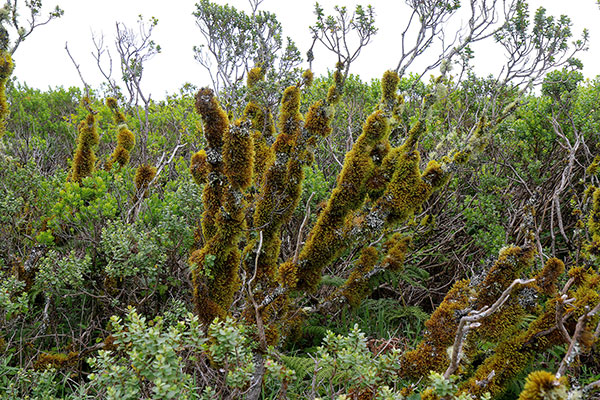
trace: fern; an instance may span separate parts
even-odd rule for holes
[[[281,360],[285,367],[293,370],[297,379],[302,380],[312,380],[315,373],[315,360],[309,357],[293,356],[281,355]],[[330,381],[337,385],[342,383],[350,378],[350,373],[347,371],[341,371],[337,370],[331,365],[327,365],[319,364],[316,374],[316,378],[317,383]]]
[[[316,338],[318,338],[320,343],[322,338],[326,335],[328,329],[325,327],[318,325],[311,325],[310,323],[302,327],[303,336],[308,336]]]
[[[372,287],[376,287],[383,283],[387,283],[393,286],[397,286],[401,282],[405,282],[414,287],[426,288],[425,283],[430,277],[429,273],[424,269],[409,265],[406,265],[401,271],[393,271],[385,270],[380,273],[373,276],[369,282]]]
[[[321,279],[320,285],[322,286],[326,286],[341,287],[344,285],[345,281],[343,278],[329,275],[323,275]]]
[[[309,357],[293,356],[288,356],[282,354],[280,357],[285,367],[293,370],[297,378],[303,380],[306,376],[314,374],[315,361]]]
[[[411,318],[416,320],[419,322],[425,322],[430,316],[417,306],[406,306],[398,304],[398,301],[391,299],[366,299],[361,305],[359,311],[365,311],[372,314],[377,314],[381,313],[386,320],[391,322]]]

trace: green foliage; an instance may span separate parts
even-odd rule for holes
[[[457,395],[458,387],[456,383],[458,376],[451,376],[446,378],[441,374],[432,371],[429,376],[430,386],[435,394],[442,397],[442,398],[456,400],[469,400],[475,398],[465,393]],[[491,400],[491,395],[488,393],[476,398],[480,400]]]
[[[268,109],[273,109],[279,102],[281,92],[300,77],[300,71],[296,68],[301,59],[300,54],[293,41],[288,37],[284,44],[281,24],[273,13],[255,9],[251,16],[229,5],[220,5],[207,0],[201,0],[196,6],[194,13],[198,27],[206,41],[206,45],[194,46],[195,59],[212,73],[214,90],[221,92],[221,103],[226,110],[231,111],[236,115],[240,115],[245,106],[246,89],[242,85],[244,74],[254,66],[261,67],[266,73],[265,79],[257,83],[263,95],[259,102]]]
[[[68,158],[72,156],[75,144],[76,133],[75,128],[77,121],[75,116],[78,112],[79,100],[82,92],[77,88],[59,88],[42,91],[16,82],[9,86],[7,94],[11,107],[11,116],[7,125],[7,133],[4,140],[8,154],[16,156],[23,163],[32,162],[36,164],[39,171],[46,175],[66,167]]]
[[[29,309],[28,298],[28,294],[23,290],[25,287],[25,283],[18,280],[12,275],[0,270],[0,320],[7,321],[21,314],[27,313]]]
[[[156,228],[149,231],[143,231],[133,225],[125,225],[118,221],[114,221],[106,226],[102,232],[101,247],[106,259],[105,274],[111,278],[122,278],[134,276],[144,276],[151,281],[155,281],[159,272],[167,257],[161,244],[164,239],[160,237],[161,233]]]
[[[61,257],[56,250],[50,250],[40,261],[38,270],[35,276],[35,280],[34,289],[40,292],[59,295],[64,292],[66,288],[73,289],[78,289],[84,286],[85,282],[85,277],[91,270],[91,258],[87,254],[82,257],[78,256],[75,251],[71,251],[66,257]]]
[[[61,392],[61,386],[64,382],[60,378],[55,370],[51,369],[40,371],[31,369],[15,368],[10,365],[10,357],[0,356],[0,399],[4,400],[21,399],[44,400],[55,400],[62,399],[83,400],[89,398],[84,395],[63,396]]]
[[[468,235],[474,239],[474,244],[484,249],[486,254],[490,255],[497,254],[498,250],[505,244],[505,233],[501,219],[501,204],[498,200],[497,196],[493,194],[478,194],[476,198],[467,195],[464,202],[470,206],[462,212],[465,218],[465,226]]]
[[[81,90],[60,88],[41,91],[10,83],[2,114],[9,105],[12,113],[0,149],[0,397],[53,399],[240,398],[261,389],[263,398],[486,399],[486,378],[495,397],[517,397],[526,374],[540,365],[556,369],[568,350],[555,325],[561,299],[552,299],[554,288],[570,279],[574,286],[565,290],[564,327],[571,335],[578,316],[598,301],[595,244],[597,168],[585,169],[599,157],[600,81],[583,81],[578,60],[569,59],[570,22],[567,17],[553,18],[540,8],[531,20],[523,2],[517,0],[514,17],[494,35],[514,55],[504,77],[450,76],[452,59],[442,61],[443,76],[423,81],[420,75],[388,71],[382,81],[365,82],[347,71],[357,53],[347,52],[345,37],[354,31],[365,44],[375,32],[373,9],[358,6],[354,15],[342,6],[329,18],[318,5],[313,39],[335,51],[340,62],[328,76],[315,77],[296,68],[301,56],[273,14],[257,10],[260,1],[251,2],[252,14],[202,0],[193,13],[207,44],[196,48],[196,59],[212,71],[214,91],[186,86],[163,101],[125,108],[112,120],[117,101],[106,103],[92,90],[88,103],[80,104]],[[417,370],[434,358],[442,373],[460,317],[492,303],[513,277],[538,274],[537,259],[559,255],[567,265],[583,265],[536,295],[540,281],[518,290],[497,315],[470,326],[458,375],[446,379],[426,368],[410,378],[406,368]],[[477,281],[490,276],[488,257],[508,242],[530,246],[522,263],[507,255],[501,266],[521,265],[523,271],[500,271],[486,286],[489,296],[482,300]],[[598,379],[597,345],[585,331],[577,351],[582,365],[570,364],[567,373],[586,385]],[[456,1],[411,4],[423,24],[430,15],[451,16],[461,5]],[[88,144],[82,176],[66,177],[81,120],[81,141]],[[540,94],[524,92],[517,78],[538,81],[549,65],[570,65],[546,75]],[[103,171],[117,142],[129,152],[119,167]],[[341,294],[352,279],[361,290],[350,308]],[[402,253],[396,269],[387,268],[392,247]],[[401,361],[422,340],[421,352],[409,364]],[[129,79],[142,76],[138,59],[131,62]],[[454,297],[438,306],[454,282],[460,282]],[[466,46],[459,50],[466,67],[473,52]],[[197,164],[194,185],[188,163],[193,153]],[[0,73],[9,74],[13,64],[4,56]],[[597,329],[597,316],[590,316],[586,330]],[[125,119],[136,139],[120,130]],[[585,35],[574,49],[586,47]],[[356,261],[363,252],[370,262]],[[198,317],[188,314],[195,304]],[[150,53],[160,50],[150,42]]]
[[[209,327],[208,334],[212,340],[210,341],[207,349],[213,361],[220,367],[226,369],[226,384],[231,387],[240,390],[246,387],[249,383],[254,371],[254,367],[252,349],[252,343],[246,335],[246,328],[240,324],[236,324],[234,320],[229,317],[223,322],[217,318]]]
[[[64,188],[59,193],[61,199],[52,207],[52,216],[48,223],[49,232],[52,236],[41,232],[37,237],[39,241],[45,243],[52,242],[53,238],[57,236],[93,239],[97,239],[98,233],[97,224],[117,216],[118,208],[118,200],[109,189],[109,185],[119,184],[109,172],[99,171],[95,175],[83,178],[81,182],[66,182]]]
[[[398,367],[400,351],[394,348],[391,352],[376,356],[368,349],[365,335],[356,324],[347,336],[337,335],[329,331],[323,341],[323,345],[318,348],[315,361],[320,368],[316,374],[317,382],[322,382],[322,390],[330,396],[336,392],[334,386],[344,383],[347,389],[351,389],[359,393],[365,390],[374,393],[384,391],[389,395],[390,391],[389,382],[387,381]]]
[[[402,337],[413,343],[419,336],[424,326],[424,322],[429,318],[428,314],[418,307],[401,305],[398,300],[387,298],[381,298],[379,299],[367,299],[362,302],[359,307],[354,310],[343,310],[338,321],[332,321],[328,328],[339,332],[346,332],[352,329],[353,324],[357,324],[361,331],[365,332],[370,337],[385,339],[385,340],[396,337]]]
[[[159,399],[195,399],[199,398],[193,377],[183,371],[181,352],[188,347],[192,352],[199,353],[204,348],[206,341],[202,336],[198,319],[190,314],[185,320],[167,327],[161,317],[148,321],[134,310],[130,309],[124,321],[117,317],[112,317],[110,321],[115,343],[122,352],[99,351],[97,356],[88,360],[94,371],[90,376],[90,385],[105,399],[138,399],[142,398]]]

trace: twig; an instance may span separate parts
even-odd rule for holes
[[[574,359],[580,351],[580,346],[579,342],[589,318],[593,317],[600,309],[600,301],[592,310],[585,313],[579,318],[567,352],[563,358],[555,376],[558,380],[565,373],[568,366]],[[589,306],[585,307],[589,310]]]
[[[262,230],[260,231],[259,232],[259,242],[257,250],[255,259],[254,272],[252,277],[248,282],[247,284],[249,288],[251,288],[251,284],[255,278],[257,274],[258,268],[258,264],[259,258],[263,243],[263,234]]]
[[[168,165],[172,163],[174,157],[179,149],[186,146],[186,144],[180,144],[175,147],[169,159],[166,163],[161,163],[164,158],[164,152],[161,160],[160,165],[153,179],[143,188],[139,188],[142,193],[138,193],[137,200],[128,212],[127,215],[127,221],[135,220],[135,218],[139,212],[139,208],[141,205],[144,198],[143,193],[149,187],[156,181],[165,165]]]
[[[508,299],[513,289],[518,285],[525,285],[534,282],[536,279],[530,279],[526,280],[520,279],[516,279],[511,284],[500,296],[492,306],[484,306],[481,310],[472,312],[468,315],[461,318],[457,331],[454,344],[452,350],[451,362],[443,376],[447,378],[455,372],[458,367],[462,353],[462,348],[468,332],[470,328],[479,326],[481,324],[478,321],[489,316],[503,306]]]
[[[68,42],[65,42],[65,49],[68,55],[76,69],[85,89],[86,97],[89,97],[90,91],[90,87],[84,79],[80,69],[80,65],[76,63],[68,48]]]
[[[293,264],[297,263],[299,254],[300,247],[302,240],[302,233],[308,220],[310,216],[311,209],[310,207],[310,203],[315,193],[316,192],[312,192],[307,201],[305,209],[306,209],[304,218],[298,232],[296,246],[293,259]]]

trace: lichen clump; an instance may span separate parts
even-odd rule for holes
[[[357,267],[353,271],[347,280],[343,288],[342,294],[344,295],[352,307],[357,307],[368,295],[370,291],[368,278],[366,278],[366,274],[372,270],[378,259],[378,252],[376,248],[368,246],[361,251],[361,255],[357,263]]]
[[[150,165],[145,164],[140,166],[136,169],[134,180],[135,185],[138,192],[144,191],[145,195],[149,185],[155,177],[157,172],[157,168]]]
[[[94,148],[99,143],[99,137],[96,125],[96,120],[94,114],[90,112],[84,121],[81,121],[78,127],[79,134],[77,142],[77,146],[73,160],[72,167],[70,175],[70,179],[75,182],[81,182],[82,179],[90,175],[95,169],[96,158]]]
[[[455,283],[442,302],[425,323],[427,330],[423,339],[416,349],[403,354],[402,361],[401,376],[418,378],[427,374],[432,370],[440,372],[448,366],[449,360],[447,348],[453,344],[461,313],[469,304],[469,300],[473,294],[468,280],[462,280]]]
[[[6,121],[8,117],[9,113],[9,108],[6,97],[6,85],[10,76],[12,73],[14,66],[11,55],[5,50],[0,50],[0,137],[1,139],[5,132]]]
[[[117,145],[111,156],[106,164],[106,169],[110,171],[116,162],[121,167],[125,166],[130,161],[130,154],[135,144],[135,135],[128,129],[124,115],[118,108],[117,100],[111,97],[106,100],[106,103],[113,113],[114,119],[117,126]]]
[[[552,373],[545,371],[534,371],[528,375],[524,388],[519,397],[519,400],[565,400],[569,397],[565,385],[565,379],[557,379]]]

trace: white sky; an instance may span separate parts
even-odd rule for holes
[[[152,98],[162,98],[164,94],[176,92],[186,81],[199,86],[211,85],[204,68],[194,60],[192,46],[202,44],[202,37],[191,14],[195,9],[195,0],[105,0],[101,1],[85,0],[55,0],[66,11],[63,17],[37,29],[19,48],[15,55],[16,68],[14,73],[20,81],[41,89],[58,86],[82,86],[76,71],[64,48],[67,41],[72,55],[81,66],[84,79],[95,87],[103,81],[91,53],[94,48],[91,37],[93,32],[104,33],[106,44],[112,44],[115,30],[115,21],[123,22],[134,28],[139,13],[146,17],[155,16],[160,20],[153,36],[156,42],[161,45],[163,51],[147,63],[143,83],[144,91],[152,94]],[[380,30],[352,67],[351,72],[360,75],[363,80],[380,77],[385,70],[395,67],[399,59],[398,42],[404,19],[408,17],[404,0],[373,0],[366,2],[351,0],[319,0],[326,13],[332,13],[334,4],[342,3],[352,10],[356,3],[371,4],[376,11],[376,25]],[[592,78],[600,74],[600,9],[595,0],[530,0],[532,11],[540,5],[546,7],[551,15],[567,14],[572,17],[574,37],[579,37],[583,28],[588,27],[590,34],[590,50],[579,57],[584,61],[584,76]],[[304,56],[311,42],[308,26],[314,22],[314,0],[264,0],[260,8],[276,13],[283,26],[285,36],[291,36]],[[476,66],[479,74],[497,73],[502,62],[502,53],[485,46],[476,49]],[[316,74],[324,73],[334,65],[324,57],[325,51],[322,47],[315,50],[316,61],[312,68]],[[229,3],[239,9],[249,10],[248,0],[215,0],[221,4]],[[44,8],[52,8],[56,3],[50,0],[44,0]]]

